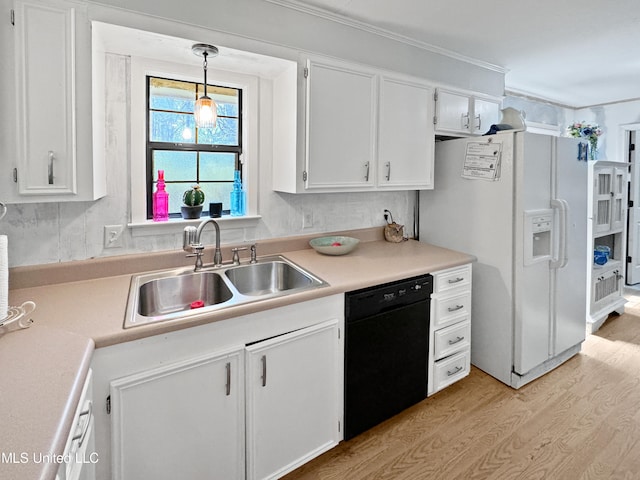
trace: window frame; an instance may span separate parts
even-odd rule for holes
[[[146,143],[146,76],[168,77],[187,81],[202,82],[202,64],[190,65],[131,55],[129,64],[130,78],[129,90],[130,116],[128,129],[130,133],[129,152],[130,185],[129,186],[130,225],[134,236],[160,234],[164,232],[176,232],[176,226],[195,222],[178,218],[170,218],[168,222],[155,222],[147,218],[146,199],[146,180],[147,176],[145,155]],[[259,121],[265,114],[260,97],[260,76],[249,73],[243,73],[214,69],[211,61],[208,71],[210,78],[235,88],[242,88],[243,92],[242,114],[243,122],[242,141],[243,151],[240,157],[242,168],[242,175],[247,197],[247,214],[241,217],[225,217],[218,220],[223,223],[252,226],[260,219],[258,208],[259,186],[258,152],[259,142]],[[123,99],[114,99],[111,101],[123,101]]]
[[[243,99],[244,93],[242,87],[226,85],[219,82],[215,84],[207,82],[208,87],[220,87],[238,90],[238,145],[208,144],[150,141],[150,119],[151,115],[150,96],[150,79],[155,78],[169,80],[177,80],[194,84],[196,88],[194,92],[194,101],[197,96],[198,87],[202,82],[151,75],[145,75],[145,97],[146,103],[145,126],[145,133],[146,191],[147,219],[153,219],[153,193],[155,189],[155,184],[153,178],[153,152],[157,150],[182,152],[231,153],[235,155],[235,170],[243,171],[241,158],[243,151]],[[199,178],[200,166],[200,160],[197,159],[197,174],[198,178],[194,180],[195,185],[201,182],[210,183]],[[179,212],[170,213],[170,218],[182,218]],[[228,181],[218,181],[222,183],[233,183],[233,177]],[[174,112],[184,114],[184,112]]]

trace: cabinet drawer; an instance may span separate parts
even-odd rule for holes
[[[470,286],[472,278],[471,273],[471,264],[468,264],[461,267],[454,268],[440,272],[434,273],[434,294],[452,291],[453,289]]]
[[[435,328],[438,328],[462,321],[470,319],[471,309],[471,291],[464,291],[463,293],[450,296],[443,298],[436,297],[432,299],[434,316],[433,320]]]
[[[435,332],[434,345],[434,359],[440,359],[464,349],[468,348],[470,344],[470,321],[464,321],[439,330]]]
[[[435,363],[434,374],[434,392],[438,391],[463,378],[469,374],[470,370],[470,350],[468,349],[439,361]]]

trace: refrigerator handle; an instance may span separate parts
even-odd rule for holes
[[[553,268],[561,268],[565,267],[568,261],[567,254],[567,231],[569,216],[569,207],[567,202],[562,199],[551,199],[551,206],[558,211],[559,218],[558,223],[558,250],[557,255],[553,261],[552,259],[550,266]]]

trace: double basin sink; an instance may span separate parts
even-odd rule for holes
[[[257,263],[206,268],[196,271],[190,268],[167,270],[134,276],[131,283],[124,328],[186,317],[207,312],[299,292],[328,285],[326,282],[282,256],[260,257]]]

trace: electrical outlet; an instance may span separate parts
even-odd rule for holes
[[[307,212],[303,214],[303,228],[311,228],[313,225],[313,217],[312,212]]]
[[[114,248],[123,247],[123,239],[124,225],[108,225],[104,227],[104,248]]]

